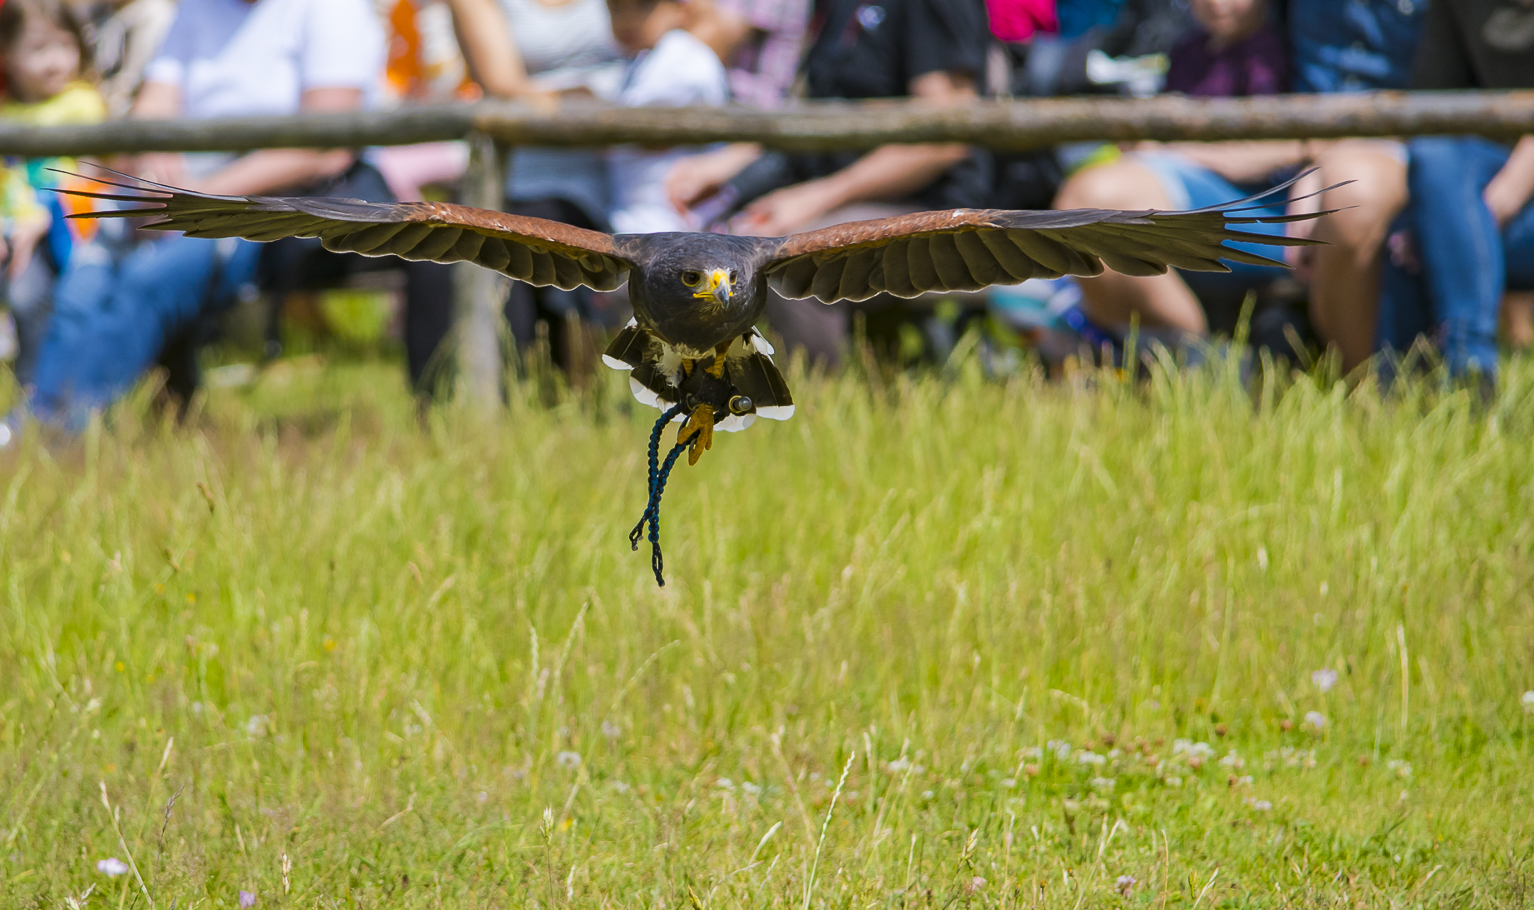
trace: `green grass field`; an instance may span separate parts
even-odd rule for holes
[[[235,907],[246,890],[260,907],[978,908],[983,907],[1528,906],[1534,894],[1534,606],[1534,364],[1517,363],[1489,415],[1460,395],[1413,393],[1398,401],[1302,379],[1249,396],[1223,374],[1160,375],[1142,387],[983,383],[968,369],[946,379],[798,379],[798,417],[719,439],[698,467],[677,469],[663,511],[670,585],[659,591],[625,536],[644,505],[644,442],[651,419],[616,381],[549,405],[521,385],[501,423],[451,408],[418,427],[394,366],[281,367],[250,390],[214,392],[186,430],[148,420],[142,400],[76,443],[0,453],[0,907]],[[96,868],[110,857],[130,867],[114,878]]]

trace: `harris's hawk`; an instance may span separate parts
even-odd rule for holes
[[[685,420],[667,468],[685,446],[692,464],[712,443],[713,428],[732,431],[748,427],[755,416],[786,420],[794,412],[791,393],[771,358],[772,349],[755,329],[771,289],[788,298],[815,298],[824,303],[865,300],[883,292],[906,299],[931,292],[975,291],[1034,278],[1099,275],[1106,269],[1134,276],[1164,275],[1169,267],[1205,271],[1230,271],[1221,259],[1260,265],[1282,264],[1227,245],[1234,240],[1289,247],[1316,241],[1233,230],[1233,226],[1305,220],[1327,213],[1262,218],[1257,201],[1283,191],[1290,185],[1226,205],[1181,212],[1103,210],[1023,211],[967,209],[923,213],[845,224],[785,237],[743,237],[704,233],[611,235],[535,218],[436,202],[375,203],[333,198],[214,196],[138,180],[111,185],[128,192],[74,194],[145,206],[87,213],[75,217],[152,217],[143,227],[201,237],[270,241],[288,237],[319,237],[327,250],[447,263],[467,261],[537,286],[615,290],[627,281],[635,318],[613,341],[603,358],[612,367],[629,371],[635,397],[666,412],[651,438],[651,500],[633,542],[648,520],[655,544],[659,496],[655,452],[664,421]]]

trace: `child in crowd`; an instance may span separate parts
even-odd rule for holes
[[[106,117],[105,105],[96,89],[82,78],[91,61],[81,22],[64,0],[7,0],[0,7],[0,65],[5,75],[6,97],[0,103],[0,120],[43,126],[51,126],[99,122]],[[7,178],[6,203],[10,246],[8,302],[14,320],[18,346],[14,372],[21,383],[28,383],[50,311],[54,280],[82,231],[94,230],[90,222],[66,221],[64,205],[55,194],[35,191],[58,186],[68,179],[54,170],[78,171],[74,159],[6,160]]]
[[[723,105],[728,99],[728,78],[724,65],[711,47],[688,31],[693,12],[686,0],[608,0],[614,36],[633,57],[618,96],[619,104],[630,107],[654,106]],[[632,146],[615,149],[609,154],[609,174],[613,207],[609,220],[618,233],[645,233],[694,229],[668,200],[664,181],[674,163],[687,153],[683,150],[655,151]]]

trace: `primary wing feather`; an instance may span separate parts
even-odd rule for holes
[[[1265,193],[1217,207],[1179,212],[1086,209],[1055,211],[960,210],[922,213],[839,225],[782,238],[763,268],[774,289],[787,298],[813,297],[827,303],[864,300],[883,292],[909,298],[928,292],[977,291],[992,284],[1019,282],[1033,277],[1096,276],[1109,269],[1132,275],[1164,274],[1170,267],[1210,271],[1230,271],[1224,260],[1265,266],[1283,263],[1226,245],[1233,240],[1277,246],[1298,246],[1318,243],[1309,239],[1259,234],[1233,229],[1244,225],[1286,223],[1314,219],[1330,212],[1285,216],[1256,216],[1257,202],[1288,189],[1292,181]]]
[[[584,285],[604,292],[619,287],[634,264],[610,235],[540,219],[445,203],[419,202],[376,204],[353,199],[208,195],[143,181],[124,183],[97,181],[130,192],[116,193],[58,190],[67,194],[120,202],[147,203],[136,208],[81,213],[70,217],[153,217],[143,228],[179,232],[194,237],[218,238],[235,237],[267,242],[285,237],[318,237],[328,250],[373,256],[394,255],[405,259],[444,262],[469,261],[535,285],[552,285],[567,290]]]

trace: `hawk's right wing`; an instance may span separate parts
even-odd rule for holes
[[[289,237],[319,237],[326,249],[372,256],[394,255],[406,259],[451,263],[465,260],[537,286],[554,286],[567,290],[586,285],[602,292],[621,286],[633,264],[617,247],[611,235],[546,220],[445,203],[425,202],[381,204],[352,199],[208,195],[131,178],[137,183],[100,182],[136,193],[99,193],[75,190],[57,190],[67,195],[116,201],[151,203],[137,208],[80,213],[70,218],[153,217],[145,229],[184,232],[187,236],[209,238],[237,237],[255,241],[271,241]]]

